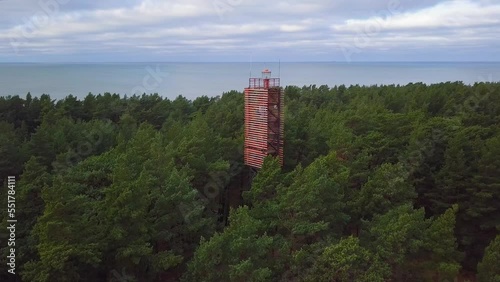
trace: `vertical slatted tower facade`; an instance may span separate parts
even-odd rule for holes
[[[262,73],[262,78],[249,78],[249,87],[245,89],[245,134],[244,161],[246,165],[257,169],[261,168],[264,158],[269,155],[280,157],[279,158],[281,165],[283,165],[283,148],[284,126],[284,94],[283,90],[280,86],[280,78],[271,78],[271,71],[266,69]]]

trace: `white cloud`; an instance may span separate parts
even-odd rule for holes
[[[369,17],[365,19],[348,19],[341,23],[331,24],[331,31],[344,46],[348,46],[349,51],[357,53],[373,50],[401,51],[406,49],[409,53],[418,50],[453,50],[463,47],[485,47],[497,45],[500,37],[500,4],[489,1],[482,1],[457,0],[438,3],[433,6],[411,11],[403,11],[391,14],[386,11],[386,17]]]
[[[299,1],[279,1],[276,5],[270,4],[264,5],[261,7],[269,9],[269,11],[273,11],[277,13],[296,14],[308,14],[317,13],[325,8],[325,3],[321,1],[309,1],[306,3]]]
[[[18,55],[31,54],[42,56],[46,54],[92,52],[112,55],[117,52],[134,54],[140,51],[150,54],[223,53],[228,50],[246,56],[249,51],[280,54],[287,51],[298,54],[313,52],[317,54],[341,53],[342,46],[349,45],[367,52],[374,50],[390,52],[396,50],[433,50],[446,48],[499,45],[500,37],[500,2],[492,0],[459,0],[442,2],[429,6],[430,0],[422,0],[416,6],[401,0],[400,12],[385,18],[372,16],[385,5],[366,0],[359,0],[355,3],[344,0],[281,1],[241,0],[122,0],[132,4],[119,6],[117,0],[104,0],[99,6],[82,0],[70,0],[74,7],[61,8],[58,12],[50,15],[50,21],[43,24],[34,24],[36,18],[28,18],[27,22],[7,23],[0,22],[0,58],[13,53],[11,41],[18,45]],[[226,9],[222,12],[214,6],[215,1]],[[385,6],[384,14],[391,14]],[[85,9],[77,8],[83,5]]]
[[[307,30],[307,27],[304,25],[298,25],[288,24],[284,24],[280,26],[279,29],[280,30],[284,32],[294,32]]]
[[[398,13],[385,13],[386,17],[371,17],[367,19],[350,19],[341,24],[336,24],[332,25],[332,30],[343,32],[363,32],[367,29],[372,28],[383,30],[409,30],[427,28],[464,28],[485,25],[495,25],[500,24],[500,4],[482,5],[477,2],[457,0],[440,3],[432,7],[410,12]]]

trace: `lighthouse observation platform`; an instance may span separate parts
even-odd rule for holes
[[[247,88],[256,89],[266,89],[272,87],[279,87],[280,85],[280,78],[249,78],[249,87]]]

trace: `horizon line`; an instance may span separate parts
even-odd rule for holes
[[[0,64],[96,64],[115,63],[120,64],[143,63],[194,63],[198,64],[209,63],[248,63],[251,61],[56,61],[52,62],[44,61],[0,61]],[[448,60],[442,61],[435,60],[423,61],[408,61],[404,60],[398,61],[384,60],[362,61],[353,61],[351,62],[334,60],[330,61],[321,61],[317,60],[303,61],[282,61],[252,61],[252,63],[264,63],[271,64],[275,63],[278,64],[279,62],[284,63],[336,63],[345,64],[368,63],[500,63],[500,61],[452,61]]]

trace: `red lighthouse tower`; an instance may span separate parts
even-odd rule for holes
[[[245,132],[244,161],[246,165],[255,168],[261,168],[264,158],[269,155],[278,157],[282,166],[283,164],[283,146],[284,124],[284,116],[283,112],[284,106],[284,93],[280,85],[280,78],[271,78],[271,71],[267,69],[262,71],[262,78],[249,78],[249,87],[245,89]]]

